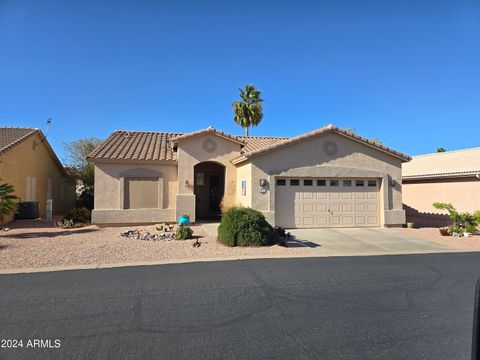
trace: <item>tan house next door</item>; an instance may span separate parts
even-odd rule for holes
[[[276,178],[276,224],[283,227],[291,228],[340,227],[370,227],[379,226],[379,179],[363,179],[323,178]]]

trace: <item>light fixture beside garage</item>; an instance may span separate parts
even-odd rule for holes
[[[396,185],[396,181],[393,179],[391,179],[390,182],[390,186],[393,187]]]
[[[262,193],[266,193],[267,191],[268,183],[266,179],[261,179],[259,180],[260,188],[260,192]]]

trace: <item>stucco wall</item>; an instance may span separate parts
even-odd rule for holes
[[[104,209],[123,209],[121,190],[121,183],[122,177],[137,176],[139,177],[151,174],[159,174],[163,181],[163,205],[161,208],[166,209],[171,208],[175,208],[176,195],[177,191],[177,167],[173,164],[128,164],[106,163],[97,163],[95,167],[95,185],[94,208],[99,210]]]
[[[177,155],[178,163],[178,195],[194,195],[194,166],[201,162],[210,161],[225,165],[225,190],[223,203],[225,207],[235,206],[236,202],[236,166],[229,161],[239,155],[240,145],[231,141],[222,138],[218,136],[207,134],[183,140],[178,145]],[[183,210],[191,215],[191,221],[195,220],[193,215],[195,207],[194,203],[190,204],[195,197],[183,196],[181,201]],[[206,142],[210,143],[208,147],[204,146]]]
[[[401,172],[401,160],[368,146],[336,134],[326,134],[286,147],[265,154],[251,159],[252,167],[252,207],[264,212],[269,221],[273,222],[275,207],[274,186],[273,179],[277,173],[286,176],[301,167],[301,172],[295,176],[359,177],[367,171],[371,172],[370,176],[380,178],[381,182],[381,194],[384,212],[380,214],[381,224],[392,225],[404,221],[404,213],[402,209]],[[267,179],[269,183],[267,192],[261,194],[259,183],[260,179]],[[395,180],[395,186],[390,186],[391,180]]]
[[[15,193],[22,201],[26,201],[26,177],[31,176],[36,177],[36,199],[39,203],[40,216],[45,218],[45,208],[47,197],[47,182],[49,178],[52,180],[52,188],[53,210],[55,214],[62,214],[69,208],[75,206],[75,185],[66,179],[52,156],[46,145],[38,135],[34,135],[9,150],[0,156],[0,177],[3,182],[7,182],[11,184],[15,187]],[[14,216],[5,217],[5,222],[13,220]]]
[[[403,188],[403,202],[408,206],[420,212],[443,214],[445,212],[436,209],[431,205],[435,202],[444,202],[453,204],[459,210],[463,212],[472,212],[476,210],[480,210],[480,179],[473,178],[442,179],[444,180],[423,180],[419,182],[414,182],[410,180],[404,181]]]
[[[251,173],[252,167],[251,163],[243,163],[238,166],[236,173],[237,177],[236,192],[236,205],[240,205],[246,207],[251,207],[252,203],[251,198],[252,200],[252,186]],[[246,181],[246,190],[243,196],[241,186],[242,181]]]

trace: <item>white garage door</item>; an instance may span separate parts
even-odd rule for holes
[[[276,178],[276,221],[277,225],[288,228],[343,227],[367,227],[379,226],[379,179],[356,179],[352,178],[330,179],[304,178]]]

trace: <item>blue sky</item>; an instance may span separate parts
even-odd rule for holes
[[[234,124],[230,105],[238,96],[238,87],[252,83],[264,92],[264,118],[260,126],[251,130],[251,135],[293,136],[331,123],[341,127],[354,126],[360,135],[380,138],[389,146],[412,155],[431,152],[441,146],[450,150],[480,146],[480,2],[475,0],[455,1],[278,1],[48,1],[0,0],[0,125],[34,127],[45,129],[46,119],[52,116],[53,122],[48,138],[57,153],[64,158],[62,142],[89,136],[104,138],[115,129],[187,132],[211,125],[228,132],[242,134],[243,130]]]

